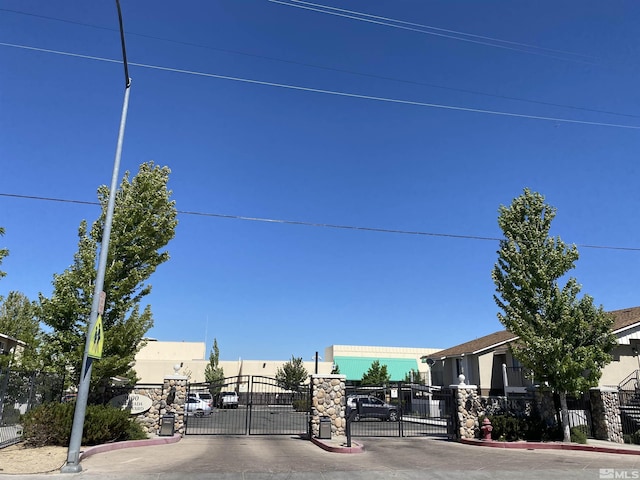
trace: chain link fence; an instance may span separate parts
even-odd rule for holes
[[[56,402],[64,401],[64,377],[50,373],[36,372],[29,372],[5,369],[0,372],[0,448],[19,442],[22,436],[21,416],[33,408],[43,403],[55,401]]]

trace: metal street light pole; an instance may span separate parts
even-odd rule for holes
[[[91,377],[93,358],[87,356],[93,339],[91,333],[96,327],[99,312],[102,308],[101,303],[111,230],[116,193],[119,177],[119,169],[127,114],[131,81],[128,74],[121,10],[119,0],[116,0],[120,26],[121,39],[125,72],[125,92],[118,137],[113,170],[104,228],[102,237],[98,268],[93,296],[92,305],[84,351],[82,367],[75,408],[71,434],[66,463],[61,469],[61,473],[79,473],[82,469],[79,463],[79,456]]]

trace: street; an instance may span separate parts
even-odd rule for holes
[[[204,478],[233,480],[246,478],[259,479],[293,479],[324,478],[330,475],[332,479],[438,479],[550,479],[600,480],[602,473],[599,469],[614,469],[622,475],[615,478],[636,478],[640,471],[640,455],[609,454],[558,450],[522,450],[498,449],[470,446],[435,438],[366,438],[357,440],[364,444],[365,452],[360,454],[339,454],[327,452],[307,441],[296,437],[282,436],[189,436],[174,444],[126,449],[91,456],[82,461],[83,478],[152,479]]]

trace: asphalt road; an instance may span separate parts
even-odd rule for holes
[[[289,408],[283,407],[255,406],[249,412],[246,408],[230,409],[214,409],[211,415],[200,417],[191,416],[187,417],[186,429],[187,435],[243,435],[247,433],[256,434],[276,434],[280,435],[287,434],[293,435],[306,433],[308,426],[308,414],[296,412]]]
[[[247,433],[271,435],[276,434],[304,434],[307,430],[308,415],[293,411],[290,407],[254,406],[250,413],[246,408],[230,409],[214,409],[211,415],[202,417],[188,416],[186,427],[187,435],[243,435]],[[400,422],[381,421],[377,419],[363,419],[351,424],[352,437],[385,436],[399,436]],[[413,419],[402,422],[402,428],[405,436],[436,435],[446,436],[446,425],[441,421],[421,421]]]
[[[486,448],[466,445],[435,438],[362,438],[366,452],[358,454],[344,454],[327,452],[310,442],[296,437],[278,436],[189,436],[174,444],[132,448],[97,454],[84,459],[81,464],[83,471],[77,474],[48,474],[46,478],[55,478],[163,480],[192,479],[237,480],[299,480],[320,479],[343,480],[386,480],[495,479],[596,480],[612,478],[640,478],[640,455],[631,455],[555,450],[521,450]],[[42,479],[42,476],[11,476],[11,479]]]

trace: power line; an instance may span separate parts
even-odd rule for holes
[[[449,105],[398,99],[322,89],[243,78],[195,71],[133,62],[129,62],[129,65],[144,68],[226,80],[258,85],[315,93],[382,102],[464,112],[546,121],[554,122],[639,130],[640,126],[589,121],[537,115],[532,115]],[[0,46],[4,46],[60,55],[112,63],[123,63],[119,60],[41,48],[23,45],[0,42]]]
[[[316,4],[301,0],[283,0],[295,4],[304,4],[336,11],[359,15],[361,16],[389,21],[401,24],[414,26],[432,30],[444,32],[452,34],[460,35],[507,44],[539,50],[542,50],[554,53],[558,53],[592,59],[594,60],[597,58],[591,56],[575,52],[548,48],[535,45],[512,41],[486,36],[436,27],[428,25],[394,19],[387,17],[373,15],[339,8],[326,5]]]
[[[279,219],[259,217],[254,217],[226,214],[192,211],[177,210],[178,214],[194,216],[219,218],[278,224],[283,224],[324,228],[398,234],[459,239],[489,241],[501,241],[501,238],[470,235],[405,230],[385,228],[366,227],[350,225],[346,225]],[[0,197],[4,197],[33,200],[76,204],[96,206],[100,206],[100,202],[56,198],[39,196],[4,193],[0,193]],[[629,247],[609,246],[582,244],[576,244],[577,247],[585,248],[628,251],[640,251],[640,247]]]
[[[295,0],[268,0],[269,2],[291,7],[300,8],[317,12],[395,28],[467,42],[540,56],[578,63],[594,65],[596,63],[584,60],[589,56],[581,54],[559,50],[555,50],[526,44],[459,32],[408,22],[347,10]],[[465,38],[448,34],[425,30],[429,29],[469,36],[490,41],[477,40],[473,38]],[[543,52],[545,51],[583,57],[583,59],[561,57]],[[323,10],[323,8],[329,9],[334,11]],[[404,25],[418,26],[419,28]],[[501,42],[502,44],[490,42]]]
[[[308,63],[267,56],[243,51],[226,49],[145,34],[128,31],[127,35],[145,38],[187,46],[211,50],[226,53],[268,60],[278,62],[359,76],[384,80],[450,91],[482,96],[522,102],[589,112],[620,116],[630,118],[640,118],[640,115],[630,114],[557,103],[512,96],[495,94],[469,89],[458,88],[442,85],[362,72]],[[9,9],[0,8],[1,11],[27,16],[104,30],[117,32],[118,29],[53,17],[41,15]],[[518,43],[500,40],[509,43]],[[425,28],[437,28],[425,26]],[[460,33],[466,35],[473,34]]]

